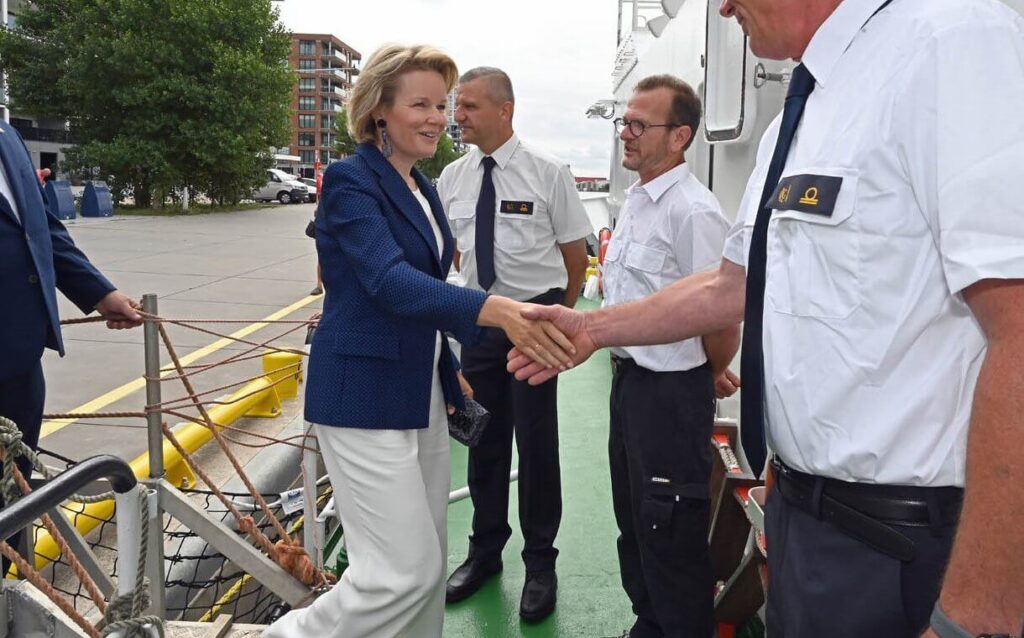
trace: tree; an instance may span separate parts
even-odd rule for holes
[[[176,0],[30,0],[15,30],[0,34],[0,54],[9,73],[12,104],[34,114],[67,119],[79,145],[68,152],[67,168],[111,178],[111,188],[119,198],[132,193],[138,206],[162,204],[173,191],[187,187],[192,193],[204,193],[219,203],[235,202],[264,179],[264,169],[272,165],[271,148],[286,144],[291,90],[295,78],[287,66],[290,41],[270,0],[207,0],[199,3]]]
[[[429,179],[436,180],[446,166],[466,153],[455,151],[453,141],[448,134],[444,133],[439,140],[437,151],[433,157],[420,160],[416,165]],[[357,144],[348,131],[348,124],[347,111],[343,111],[335,120],[335,132],[336,138],[335,151],[341,156],[354,155]]]
[[[444,132],[438,142],[437,150],[434,156],[420,160],[415,165],[429,178],[433,180],[438,179],[442,171],[447,165],[461,157],[466,152],[457,152],[454,148],[454,142],[448,134]]]
[[[351,135],[348,129],[348,117],[347,110],[343,110],[334,121],[334,130],[336,138],[335,151],[342,157],[354,154],[356,149],[357,143]]]

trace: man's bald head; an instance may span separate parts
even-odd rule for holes
[[[458,83],[463,84],[480,80],[486,88],[487,95],[495,104],[515,103],[513,88],[509,76],[499,68],[482,66],[471,69],[463,74]]]

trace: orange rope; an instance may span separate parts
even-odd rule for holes
[[[52,585],[48,582],[16,551],[5,541],[0,541],[0,553],[16,565],[19,571],[30,583],[42,592],[92,638],[101,638],[99,631],[80,614],[76,610],[72,604],[62,597]]]
[[[251,482],[210,417],[208,412],[195,395],[195,391],[188,377],[185,373],[164,325],[160,323],[158,327],[162,339],[186,390],[193,398],[196,407],[235,470],[266,517],[275,529],[280,539],[274,549],[263,547],[281,566],[307,585],[316,584],[315,576],[322,583],[326,577],[312,566],[309,556],[297,541],[293,541],[288,533],[270,509],[262,495]],[[270,541],[257,529],[252,516],[240,517],[238,511],[221,492],[218,496],[238,520],[239,528],[253,535],[262,545]],[[193,469],[215,493],[219,492],[208,478],[198,471],[198,467],[176,440],[168,427],[164,424],[164,432]]]

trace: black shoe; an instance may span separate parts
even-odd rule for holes
[[[446,586],[446,603],[452,603],[460,601],[470,596],[479,590],[488,579],[502,571],[503,565],[501,559],[485,559],[469,558],[449,576]]]
[[[522,594],[520,609],[520,617],[527,622],[539,622],[549,615],[554,610],[556,602],[557,580],[554,570],[527,575]]]
[[[318,296],[323,294],[323,290],[322,286],[318,285],[311,290],[309,294],[312,296]]]

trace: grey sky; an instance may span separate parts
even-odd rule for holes
[[[385,42],[428,43],[446,50],[463,70],[482,65],[502,67],[512,77],[517,99],[515,126],[521,137],[570,163],[576,175],[607,176],[613,130],[609,121],[585,119],[584,112],[595,100],[611,96],[611,71],[615,53],[616,3],[612,0],[520,0],[508,3],[491,0],[379,0],[363,1],[285,0],[279,4],[282,22],[294,32],[332,33],[367,57]]]

